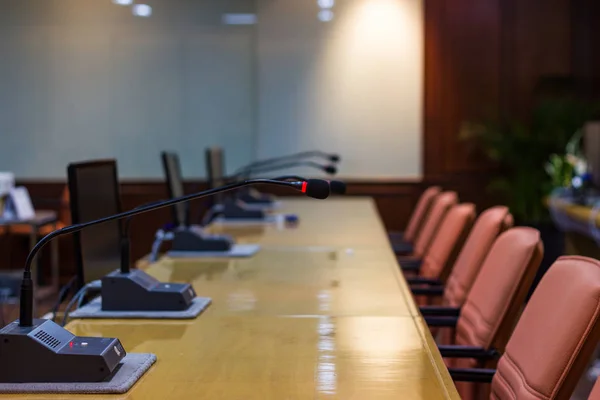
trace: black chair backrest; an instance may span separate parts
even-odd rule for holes
[[[86,222],[121,212],[120,196],[116,160],[99,160],[97,161],[82,162],[69,164],[67,169],[72,221],[74,224]],[[120,253],[121,223],[117,220],[90,227],[78,232],[74,233],[75,255],[78,288],[92,281],[99,279],[120,267]]]

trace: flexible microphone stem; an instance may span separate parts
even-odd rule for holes
[[[316,157],[321,157],[326,159],[332,162],[338,162],[340,158],[338,155],[324,152],[322,151],[315,150],[313,151],[306,151],[284,156],[276,157],[259,161],[254,162],[247,165],[237,170],[235,174],[243,173],[245,170],[250,169],[257,167],[280,162],[291,160],[295,160],[303,158]]]
[[[231,178],[240,178],[244,176],[244,175],[248,176],[252,173],[261,173],[295,167],[310,167],[318,169],[325,172],[329,174],[335,174],[337,171],[335,167],[330,165],[326,166],[312,161],[293,161],[285,163],[279,163],[275,165],[268,165],[248,168],[230,177]]]
[[[251,185],[266,184],[290,187],[304,192],[311,197],[322,198],[326,198],[329,194],[328,186],[325,193],[324,187],[320,183],[315,185],[313,194],[308,187],[311,181],[286,182],[266,179],[254,179],[235,183],[165,201],[159,204],[152,204],[96,220],[73,225],[54,231],[47,235],[37,242],[28,255],[26,261],[21,285],[20,304],[20,314],[19,325],[22,327],[29,327],[33,325],[33,282],[31,278],[31,269],[33,261],[40,250],[50,241],[59,236],[76,232],[91,226],[129,217],[184,202]],[[314,184],[320,180],[313,180]]]

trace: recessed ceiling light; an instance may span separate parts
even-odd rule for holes
[[[335,0],[317,0],[317,5],[318,3],[319,7],[326,9],[331,8],[334,6],[335,2]]]
[[[113,0],[111,1],[115,4],[126,6],[131,5],[133,2],[133,0]]]
[[[147,17],[151,16],[152,12],[152,8],[148,5],[144,4],[135,4],[132,9],[132,11],[133,15],[141,17]]]
[[[334,12],[328,9],[324,9],[324,10],[319,11],[318,15],[318,19],[323,22],[327,22],[331,21],[334,17]]]
[[[251,25],[257,23],[257,18],[256,14],[243,14],[237,13],[239,14],[224,14],[222,17],[222,23],[230,25]]]

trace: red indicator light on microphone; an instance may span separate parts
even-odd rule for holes
[[[72,348],[73,347],[73,343],[72,340],[69,344],[69,347]]]
[[[302,186],[301,191],[304,193],[306,193],[307,186],[307,182],[306,181],[302,183]]]

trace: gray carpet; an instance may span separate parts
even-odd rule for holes
[[[92,394],[119,394],[126,393],[150,368],[156,361],[156,355],[147,353],[130,353],[125,356],[122,362],[117,368],[116,372],[110,377],[106,381],[85,383],[81,382],[73,383],[0,383],[0,393],[21,394],[31,393]]]
[[[70,313],[70,318],[76,319],[77,318],[116,319],[192,319],[196,317],[211,304],[211,299],[204,297],[195,297],[192,304],[187,310],[181,311],[103,311],[101,307],[101,297],[97,297],[89,303],[82,307]]]

